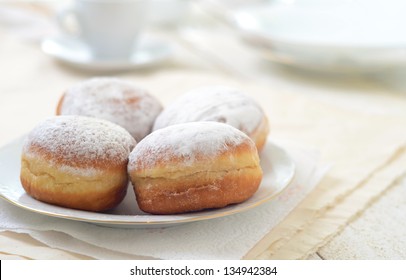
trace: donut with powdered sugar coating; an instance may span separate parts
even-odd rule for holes
[[[262,170],[259,163],[259,157],[255,144],[247,135],[231,126],[226,124],[215,122],[191,122],[166,127],[153,132],[138,143],[129,156],[128,172],[133,185],[139,208],[145,212],[156,214],[169,214],[189,212],[212,208],[218,208],[244,201],[253,195],[257,190],[262,179]]]
[[[206,121],[214,121],[228,124],[240,130],[248,135],[256,144],[258,151],[261,151],[266,141],[269,131],[269,122],[264,112],[257,102],[249,96],[241,91],[233,88],[222,86],[206,86],[189,91],[174,102],[168,105],[155,120],[153,130],[159,129],[171,125],[189,122]]]
[[[55,116],[40,123],[30,132],[24,143],[21,159],[21,165],[20,180],[25,191],[31,196],[41,201],[70,208],[93,211],[103,211],[114,207],[120,203],[126,194],[128,182],[127,168],[128,156],[136,143],[132,136],[122,127],[104,120],[80,116]]]
[[[145,90],[131,82],[121,79],[109,77],[93,78],[74,85],[67,89],[60,99],[56,111],[56,115],[79,115],[104,119],[117,124],[123,127],[133,136],[136,141],[139,141],[151,132],[155,119],[162,110],[162,106],[159,101]]]

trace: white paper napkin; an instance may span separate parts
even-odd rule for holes
[[[249,211],[221,218],[197,222],[173,227],[153,229],[128,229],[110,228],[79,222],[50,217],[26,211],[4,201],[0,201],[0,230],[5,230],[28,233],[33,237],[50,246],[102,259],[151,258],[174,259],[240,259],[267,233],[281,221],[317,184],[326,172],[329,167],[319,164],[318,152],[295,148],[288,148],[289,152],[296,164],[296,173],[294,179],[286,190],[275,199]]]

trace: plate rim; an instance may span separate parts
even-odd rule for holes
[[[262,25],[260,28],[251,28],[241,24],[241,16],[247,15],[253,18],[258,18],[258,13],[264,9],[263,6],[255,6],[248,8],[241,8],[227,13],[228,19],[232,26],[240,31],[249,35],[257,36],[271,44],[277,44],[310,49],[317,48],[332,51],[346,51],[350,50],[355,51],[381,51],[406,50],[406,42],[395,44],[395,43],[383,45],[381,44],[362,44],[340,43],[318,42],[313,42],[288,39],[282,36],[277,36],[265,31]],[[269,5],[265,5],[265,8],[265,9],[274,8]]]
[[[241,208],[231,209],[230,210],[206,215],[187,217],[183,219],[177,219],[165,221],[142,221],[120,220],[105,220],[74,216],[62,213],[55,213],[50,211],[39,209],[11,199],[0,192],[0,198],[15,206],[28,211],[50,217],[83,222],[99,225],[110,226],[131,226],[135,227],[148,226],[148,225],[153,226],[177,224],[183,224],[192,222],[208,220],[227,216],[247,211],[257,207],[273,199],[285,191],[294,178],[296,173],[296,165],[290,154],[285,149],[271,141],[267,140],[268,143],[283,153],[285,158],[288,159],[291,169],[289,173],[289,177],[281,188],[275,192],[253,203]],[[23,141],[26,135],[24,135],[0,147],[0,152],[7,149],[10,146],[14,145],[19,141]],[[70,210],[81,211],[83,210],[72,209],[50,204],[40,201],[36,201],[36,202],[45,204],[50,206]],[[106,215],[119,216],[126,216],[130,217],[141,216],[145,215],[120,215],[108,214]],[[204,211],[211,211],[209,210],[203,210],[184,214],[202,213]],[[150,215],[155,217],[160,216],[168,217],[172,215]],[[0,187],[8,187],[8,186],[0,182]],[[92,212],[92,214],[104,214],[102,213]]]

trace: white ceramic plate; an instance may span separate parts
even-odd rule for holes
[[[46,38],[41,45],[43,52],[63,62],[80,69],[102,72],[129,70],[150,67],[162,62],[170,57],[172,53],[171,47],[165,43],[152,38],[147,37],[140,40],[139,44],[134,50],[132,56],[127,59],[114,59],[102,60],[95,58],[89,48],[77,38],[65,36]]]
[[[316,70],[326,70],[339,72],[352,71],[373,71],[406,65],[406,36],[404,30],[406,23],[404,12],[406,8],[406,2],[402,0],[390,0],[386,1],[372,0],[344,1],[340,0],[298,0],[294,1],[277,1],[270,4],[235,11],[230,14],[231,20],[239,30],[243,32],[245,39],[260,50],[265,59],[281,64]]]
[[[27,195],[23,189],[19,180],[20,164],[20,158],[23,141],[23,137],[3,147],[0,151],[0,196],[15,205],[30,211],[50,216],[86,222],[113,227],[143,228],[154,227],[163,227],[185,223],[210,219],[221,217],[241,212],[255,207],[276,197],[281,191],[285,189],[294,176],[295,167],[294,163],[287,153],[281,148],[269,142],[266,145],[261,157],[261,163],[264,173],[263,180],[257,192],[248,200],[242,203],[233,205],[223,208],[176,215],[152,215],[140,211],[136,205],[135,195],[130,185],[127,195],[124,200],[119,206],[107,213],[97,213],[77,210],[60,207],[48,204],[38,201]]]

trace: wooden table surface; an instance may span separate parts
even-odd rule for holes
[[[243,42],[234,30],[203,9],[197,8],[196,17],[187,28],[177,29],[164,29],[152,28],[150,32],[173,42],[177,51],[173,61],[165,66],[166,69],[189,69],[223,75],[239,80],[246,79],[253,83],[258,83],[265,87],[270,86],[301,94],[307,98],[345,108],[350,108],[355,111],[366,112],[379,116],[390,116],[402,120],[406,120],[406,81],[402,82],[402,70],[364,75],[360,74],[345,76],[330,75],[323,73],[314,73],[277,66],[261,59],[257,52]],[[406,223],[400,222],[406,219],[406,180],[400,180],[397,184],[387,189],[381,197],[371,202],[369,207],[356,218],[338,232],[336,236],[326,244],[322,245],[309,259],[406,259]],[[18,81],[18,73],[13,73],[13,69],[4,69],[0,64],[0,89],[4,92],[0,92],[0,146],[17,137],[21,131],[16,123],[12,123],[13,105],[4,101],[23,102],[10,96],[14,89],[24,87],[24,81]],[[44,251],[50,258],[85,258],[78,255],[56,251],[22,234],[17,235],[6,231],[0,235],[0,242],[14,244],[19,249],[12,252],[1,252],[0,259],[20,258],[25,255],[19,250],[29,243]],[[8,26],[0,23],[0,44],[7,45],[9,40],[18,41]],[[20,44],[34,48],[38,48],[38,44],[21,40]],[[153,68],[140,72],[140,75],[148,75],[154,72]],[[18,63],[24,63],[24,56],[22,52]],[[16,67],[20,72],[25,67]],[[30,60],[25,63],[36,63]],[[400,103],[395,100],[405,100]]]

